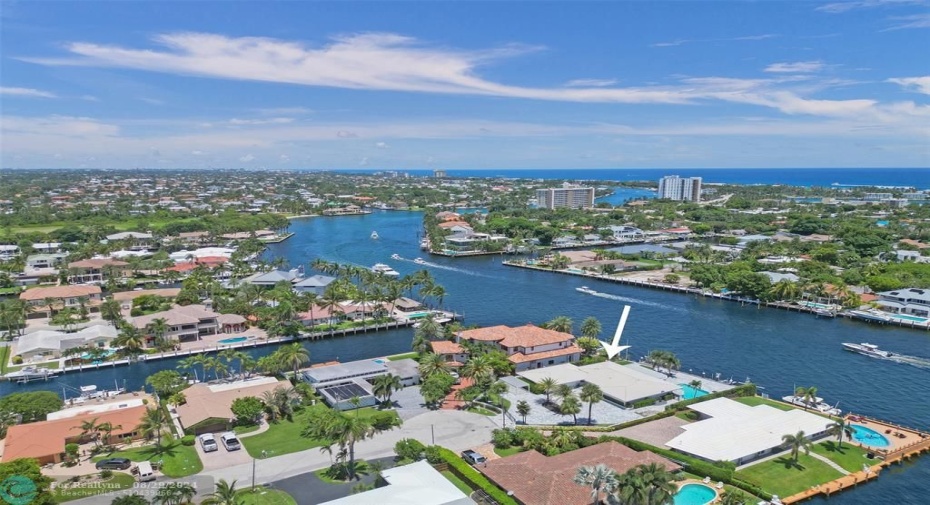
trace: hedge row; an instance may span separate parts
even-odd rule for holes
[[[671,460],[681,463],[686,471],[702,476],[710,477],[713,481],[721,481],[741,489],[761,498],[771,499],[771,495],[756,485],[743,480],[736,476],[734,468],[725,466],[720,463],[711,463],[674,451],[658,447],[639,441],[622,437],[604,435],[598,438],[598,442],[615,441],[620,443],[637,451],[647,450],[665,457]]]
[[[472,487],[481,489],[501,505],[518,505],[518,502],[490,481],[483,475],[449,449],[439,447],[439,452],[444,462],[449,465],[449,470],[458,477],[470,484]]]

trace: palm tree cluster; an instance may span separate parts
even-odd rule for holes
[[[602,464],[594,466],[583,466],[578,469],[573,480],[576,484],[591,488],[591,501],[595,504],[606,503],[610,505],[666,505],[671,503],[678,486],[674,485],[675,476],[667,470],[663,464],[651,463],[644,465],[639,465],[619,475],[612,469]]]
[[[178,505],[191,503],[196,494],[196,489],[190,484],[178,482],[169,482],[159,487],[153,500],[154,505]]]
[[[299,403],[301,396],[293,387],[278,386],[273,391],[265,391],[262,396],[262,400],[265,405],[265,410],[271,423],[283,418],[291,421],[295,404]]]
[[[646,360],[647,363],[651,364],[653,369],[660,368],[665,368],[670,375],[674,369],[675,370],[680,369],[681,362],[673,352],[664,350],[653,350],[647,355]]]
[[[233,375],[244,374],[247,378],[259,368],[259,363],[250,354],[232,349],[225,349],[215,356],[211,356],[201,353],[188,356],[180,361],[177,368],[193,375],[196,380],[207,380],[210,372],[214,373],[214,378],[218,380],[222,377]],[[198,365],[200,369],[200,374],[196,373]],[[238,364],[238,370],[234,365]]]
[[[2,336],[7,340],[20,335],[24,326],[27,315],[35,308],[21,299],[10,299],[0,302],[0,326],[5,330]]]
[[[372,381],[374,396],[381,399],[384,405],[390,406],[392,394],[401,388],[402,386],[400,378],[396,375],[390,373],[376,377]]]
[[[802,400],[805,406],[805,410],[809,407],[813,407],[817,402],[818,398],[817,396],[818,388],[814,386],[804,387],[806,386],[796,386],[794,396]]]
[[[347,414],[341,411],[330,409],[312,411],[301,436],[321,441],[325,451],[332,451],[332,446],[338,446],[339,450],[336,464],[345,466],[345,474],[348,480],[353,480],[356,476],[355,445],[357,442],[371,438],[381,431],[371,423],[369,418],[359,416],[357,410],[355,415]]]

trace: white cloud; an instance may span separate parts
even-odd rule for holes
[[[289,156],[285,154],[281,154],[279,157],[279,162],[282,163],[286,163],[290,161],[290,157]]]
[[[242,119],[234,118],[229,121],[230,124],[235,125],[254,125],[277,124],[283,124],[292,123],[295,119],[287,117],[274,117],[276,118],[260,119]]]
[[[191,155],[196,156],[202,156],[206,154],[206,153],[200,150],[193,150],[192,152],[191,150]]]
[[[564,86],[571,87],[602,87],[611,86],[617,83],[617,80],[613,79],[575,79],[567,82]]]
[[[844,13],[852,10],[885,6],[902,5],[911,5],[926,4],[928,0],[848,0],[848,1],[828,3],[817,7],[816,11],[824,12],[834,14]]]
[[[31,88],[12,87],[0,87],[0,95],[4,95],[39,98],[58,98],[54,93]]]
[[[358,137],[358,135],[352,132],[343,130],[339,130],[335,135],[339,138],[354,138]]]
[[[247,154],[247,155],[240,157],[239,160],[240,162],[247,163],[251,162],[255,160],[255,156],[251,154]]]
[[[83,95],[79,98],[82,100],[94,102],[100,102],[99,98],[96,97],[92,95]]]
[[[369,158],[367,157],[362,157],[359,162],[359,165],[362,166],[367,166],[369,162]]]
[[[726,38],[693,39],[680,39],[672,41],[659,42],[651,45],[653,47],[675,47],[687,44],[695,43],[718,42],[741,41],[756,41],[769,39],[779,37],[777,34],[762,34],[758,35],[754,35]]]
[[[304,107],[297,106],[293,107],[285,107],[263,108],[254,109],[257,113],[267,116],[294,116],[312,114],[314,110]]]
[[[378,142],[374,145],[378,148],[381,149],[385,149],[389,148],[389,145],[387,143],[383,142]]]
[[[882,32],[904,29],[911,29],[930,28],[930,13],[924,13],[906,16],[894,16],[887,18],[895,23],[893,25]]]
[[[764,69],[765,72],[774,73],[810,73],[819,71],[825,66],[823,62],[819,61],[805,61],[803,62],[796,62],[788,63],[784,62],[771,64]]]
[[[930,76],[924,76],[922,77],[896,78],[887,79],[887,82],[895,83],[909,90],[924,94],[930,95]]]

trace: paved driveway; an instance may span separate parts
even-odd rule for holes
[[[420,392],[420,385],[407,387],[395,392],[392,396],[392,400],[395,405],[396,411],[400,418],[405,421],[421,414],[425,413],[430,409],[426,409],[424,400]]]
[[[204,453],[199,440],[196,441],[195,445],[198,455],[203,463],[205,471],[215,470],[227,467],[251,463],[252,459],[244,447],[235,451],[227,451],[220,440],[221,433],[214,433],[218,448],[215,452]]]
[[[349,483],[339,484],[324,482],[313,471],[273,482],[268,487],[286,492],[294,498],[298,505],[313,505],[345,497],[351,494],[351,488],[361,483],[373,484],[376,479],[374,474],[363,476],[359,480]],[[392,457],[368,460],[370,462],[376,461],[382,464],[382,470],[392,467],[394,462]]]

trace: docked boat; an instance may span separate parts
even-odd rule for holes
[[[873,309],[868,310],[854,310],[847,312],[853,317],[864,320],[885,323],[891,321],[891,317],[880,311]]]
[[[414,258],[414,263],[419,264],[417,265],[422,265],[426,264],[426,261],[419,257],[415,259]]]
[[[818,308],[819,309],[814,309],[813,313],[817,317],[835,318],[837,314],[834,311],[826,309]]]
[[[788,403],[808,409],[815,410],[824,414],[832,416],[839,416],[842,412],[841,410],[824,402],[822,398],[816,397],[811,401],[805,401],[805,397],[790,395],[782,398],[784,402]]]
[[[879,349],[877,345],[866,343],[855,344],[853,343],[843,343],[842,345],[845,350],[876,358],[892,358],[893,353]]]
[[[373,266],[371,270],[375,273],[391,277],[397,277],[401,274],[389,266],[385,264],[378,263]]]
[[[31,366],[26,366],[17,371],[8,373],[3,377],[8,380],[19,383],[25,383],[40,380],[48,380],[57,377],[57,372],[59,371],[43,367]]]
[[[376,231],[372,231],[370,238],[373,239],[377,240],[379,237],[378,233]]]
[[[396,260],[401,260],[402,258],[399,254],[395,253],[391,255],[391,259]]]
[[[594,290],[586,286],[583,286],[576,288],[576,291],[589,294],[594,294],[598,293]]]

